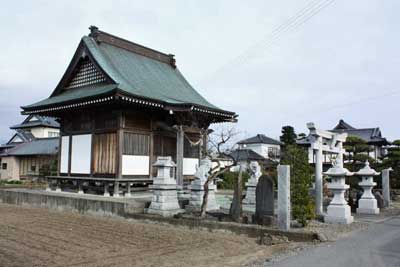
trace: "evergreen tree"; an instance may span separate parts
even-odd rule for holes
[[[307,221],[315,217],[315,205],[313,200],[309,193],[309,188],[311,187],[312,179],[312,169],[308,161],[308,155],[306,151],[302,148],[296,145],[287,145],[281,159],[281,164],[290,165],[291,175],[291,198],[292,214],[293,218],[303,225],[307,225]]]
[[[351,171],[356,171],[358,170],[360,165],[364,164],[367,160],[374,165],[375,161],[372,157],[369,156],[369,152],[373,151],[372,150],[370,146],[369,146],[367,142],[360,138],[355,136],[348,136],[344,145],[344,147],[347,153],[344,157],[346,164],[345,163],[346,167],[347,168]]]
[[[280,137],[280,141],[286,145],[292,145],[296,144],[296,142],[297,136],[293,127],[291,126],[286,126],[282,127],[282,132],[281,130],[282,135]]]
[[[386,157],[382,162],[380,169],[392,168],[393,170],[394,171],[390,174],[391,179],[390,183],[392,188],[400,188],[400,140],[394,140],[396,141],[392,142],[392,146],[388,148],[388,153]]]

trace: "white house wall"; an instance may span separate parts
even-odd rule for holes
[[[71,173],[80,174],[90,174],[91,168],[91,141],[92,137],[89,133],[85,135],[76,135],[72,136],[71,161]]]
[[[149,156],[124,155],[122,157],[122,175],[149,175],[149,168],[150,160]]]
[[[19,160],[17,157],[11,156],[7,156],[9,157],[3,157],[1,158],[1,162],[2,164],[5,163],[7,164],[7,169],[5,170],[2,169],[2,166],[0,166],[0,179],[10,180],[8,179],[18,180],[20,179],[19,170]]]
[[[51,137],[49,133],[50,132],[55,132],[59,133],[59,129],[52,128],[46,127],[34,127],[36,128],[31,128],[30,130],[32,134],[35,138],[46,138]]]
[[[69,136],[63,136],[61,139],[60,158],[60,172],[63,173],[68,173],[69,157]]]

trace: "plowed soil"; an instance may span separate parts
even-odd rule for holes
[[[272,253],[284,250],[283,245],[268,247],[258,245],[255,239],[229,233],[217,232],[210,232],[166,225],[141,222],[115,218],[108,218],[51,211],[46,209],[0,204],[0,266],[14,266],[18,267],[31,266],[163,266],[242,266],[258,258],[269,257]]]

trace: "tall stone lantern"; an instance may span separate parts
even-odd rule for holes
[[[347,224],[352,223],[354,219],[351,213],[351,209],[344,197],[345,191],[350,188],[345,182],[345,177],[354,175],[350,172],[340,164],[339,160],[341,159],[337,158],[332,167],[327,172],[323,173],[331,178],[331,182],[328,184],[328,188],[334,195],[334,196],[327,209],[327,214],[324,218],[324,221],[328,223]]]
[[[363,189],[363,193],[361,197],[358,202],[358,206],[357,211],[358,214],[379,214],[379,209],[377,205],[377,201],[372,192],[372,188],[377,184],[373,181],[373,177],[381,174],[370,167],[369,161],[366,161],[364,168],[363,168],[354,174],[361,177],[360,178],[359,186]]]
[[[158,157],[156,163],[152,165],[158,168],[157,176],[154,180],[153,184],[148,187],[153,190],[153,194],[152,199],[150,206],[147,210],[147,213],[160,215],[166,217],[172,216],[178,213],[185,212],[180,208],[177,196],[177,184],[175,179],[171,175],[171,168],[176,166],[171,157]]]

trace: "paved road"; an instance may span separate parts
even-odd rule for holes
[[[400,267],[400,215],[389,219],[383,222],[371,224],[367,230],[355,233],[348,237],[339,240],[333,243],[325,243],[321,246],[303,251],[299,254],[271,264],[276,267],[280,266],[289,267],[293,266],[298,267],[306,266],[309,267],[322,266],[326,267],[337,266],[348,266],[355,267],[359,266],[366,267],[370,266],[375,267],[381,266]]]

